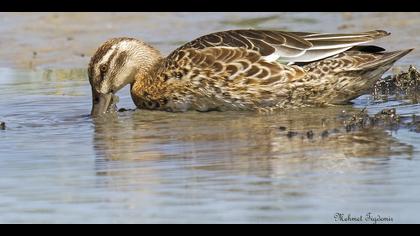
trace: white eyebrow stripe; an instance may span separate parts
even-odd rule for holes
[[[110,50],[108,50],[108,51],[102,58],[99,62],[98,65],[100,65],[108,61],[110,57],[114,52],[116,50],[116,46],[114,46],[116,45],[112,46]]]
[[[122,42],[118,43],[118,47],[123,51],[131,50],[132,48],[132,43],[130,42],[124,41],[120,41]]]

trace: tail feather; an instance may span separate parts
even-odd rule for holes
[[[382,55],[376,60],[371,61],[360,66],[361,71],[362,70],[372,69],[376,69],[379,67],[388,66],[386,65],[391,65],[404,56],[411,52],[414,49],[408,49],[406,50],[402,50],[390,52],[385,52],[380,54]]]
[[[348,103],[352,100],[362,95],[367,93],[373,86],[376,82],[386,71],[390,69],[393,64],[399,59],[406,55],[414,49],[409,49],[407,50],[403,50],[391,52],[382,52],[376,54],[377,58],[375,60],[371,61],[361,64],[354,69],[349,71],[343,71],[341,74],[343,77],[348,79],[349,83],[344,83],[340,90],[332,97],[331,104],[344,104]],[[346,81],[344,80],[337,80],[340,81]]]

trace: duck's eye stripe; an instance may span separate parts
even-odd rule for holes
[[[121,52],[119,56],[116,58],[115,63],[115,67],[119,68],[123,66],[125,63],[128,57],[128,53],[126,52]]]

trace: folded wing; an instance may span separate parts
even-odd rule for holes
[[[315,61],[332,56],[358,45],[370,42],[376,39],[389,35],[389,33],[381,30],[350,34],[334,34],[320,33],[275,31],[263,30],[232,30],[209,34],[196,39],[184,45],[173,52],[169,57],[176,55],[178,51],[190,48],[195,49],[202,49],[210,47],[238,47],[256,51],[268,62],[279,61],[286,63],[305,62]]]

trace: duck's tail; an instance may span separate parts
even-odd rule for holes
[[[405,49],[407,50],[402,50],[390,52],[384,52],[376,54],[377,55],[378,55],[377,59],[374,60],[361,65],[360,66],[360,70],[368,70],[372,69],[375,70],[383,68],[386,68],[386,66],[390,66],[389,67],[398,60],[409,53],[415,49]]]
[[[343,76],[343,80],[338,79],[338,83],[341,88],[339,92],[332,99],[331,104],[343,104],[348,103],[352,100],[368,92],[387,70],[389,70],[394,63],[398,60],[412,51],[414,49],[408,49],[406,50],[402,50],[390,52],[377,52],[370,55],[374,55],[374,59],[366,62],[362,62],[352,69],[341,72],[338,76]],[[342,84],[342,87],[339,81],[348,81]]]

